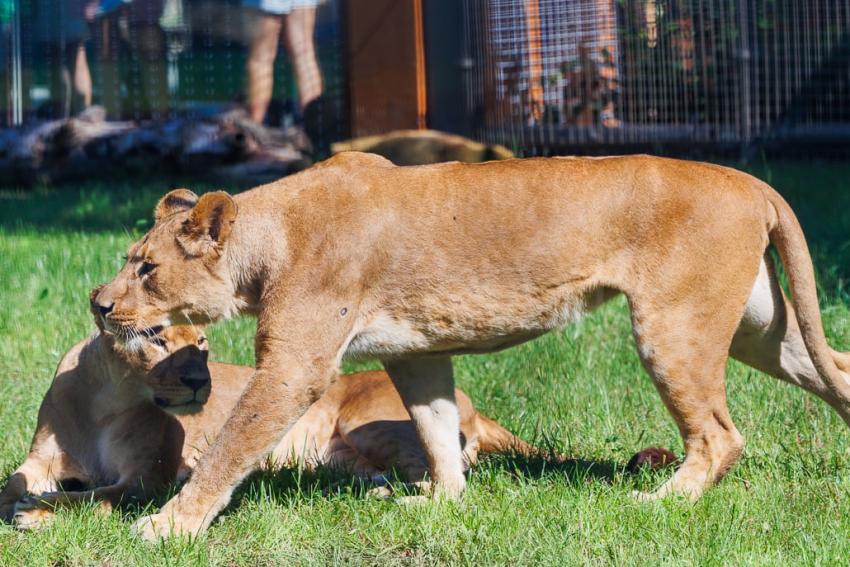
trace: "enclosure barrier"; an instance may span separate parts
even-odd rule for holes
[[[571,149],[584,150],[639,147],[651,144],[745,148],[777,144],[817,144],[846,146],[850,131],[850,2],[841,0],[522,0],[464,0],[466,50],[470,62],[467,91],[467,112],[476,117],[474,130],[477,137],[537,155]]]

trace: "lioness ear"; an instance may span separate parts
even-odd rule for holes
[[[158,203],[155,208],[154,216],[156,222],[175,213],[191,209],[198,203],[198,198],[196,194],[188,189],[180,188],[171,191],[164,196]]]
[[[202,195],[184,223],[177,238],[188,254],[199,256],[211,249],[219,251],[230,235],[237,213],[237,207],[231,196],[223,190]]]

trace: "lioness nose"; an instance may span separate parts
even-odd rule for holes
[[[203,375],[203,373],[189,373],[180,375],[180,381],[193,390],[193,392],[197,392],[209,383],[209,378]]]
[[[97,308],[101,315],[105,317],[113,310],[114,304],[113,302],[112,304],[106,305],[97,304]]]

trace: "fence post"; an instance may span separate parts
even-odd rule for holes
[[[21,25],[20,0],[14,0],[13,4],[13,8],[11,32],[11,52],[10,56],[11,78],[11,87],[10,91],[11,107],[11,125],[16,126],[21,125],[23,120],[23,98],[22,77],[21,60],[22,56],[21,51]]]
[[[739,77],[740,133],[743,148],[752,141],[752,106],[751,73],[752,52],[750,46],[749,35],[749,16],[750,2],[741,2],[738,9],[739,25],[737,56],[740,73]]]

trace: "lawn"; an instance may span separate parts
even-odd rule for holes
[[[728,389],[732,415],[748,443],[741,463],[695,506],[676,499],[642,505],[629,497],[633,489],[651,489],[671,473],[624,475],[623,465],[637,449],[655,444],[682,452],[679,434],[635,356],[625,301],[619,299],[559,333],[495,355],[460,357],[456,362],[458,384],[470,394],[477,407],[524,438],[593,463],[567,466],[507,457],[488,458],[472,471],[463,501],[410,507],[366,498],[357,484],[343,482],[341,490],[327,492],[340,477],[326,472],[312,478],[292,470],[255,475],[240,489],[238,501],[198,540],[147,545],[132,537],[129,527],[142,510],[102,515],[88,509],[61,512],[50,526],[33,534],[0,525],[0,565],[109,565],[456,564],[565,565],[578,564],[707,565],[846,564],[850,551],[850,449],[845,425],[825,404],[740,364],[729,362]],[[89,185],[28,193],[0,191],[0,430],[0,475],[9,474],[26,454],[41,397],[63,352],[94,329],[87,310],[87,291],[119,270],[128,243],[148,226],[153,203],[169,187],[163,183],[129,181],[116,185]],[[790,199],[810,239],[818,272],[827,336],[835,348],[850,350],[850,286],[850,164],[783,162],[753,168]],[[215,360],[252,364],[253,320],[245,319],[221,323],[209,331]]]

